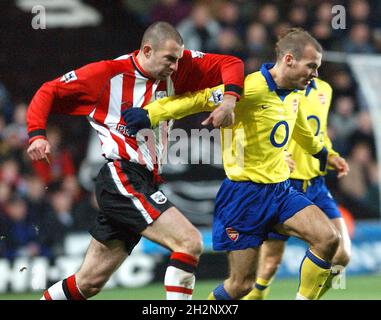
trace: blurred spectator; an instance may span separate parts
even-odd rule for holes
[[[8,92],[4,85],[0,82],[0,114],[4,115],[6,123],[10,123],[12,121],[13,111],[13,105]]]
[[[376,150],[375,141],[372,122],[369,112],[365,111],[361,111],[357,116],[357,127],[355,131],[350,135],[349,140],[349,144],[352,146],[358,143],[365,143],[369,146],[373,159],[377,158],[376,157]]]
[[[350,171],[348,175],[340,179],[339,182],[341,189],[346,195],[355,199],[361,200],[365,195],[368,183],[367,166],[371,159],[371,154],[369,146],[365,143],[358,143],[353,146],[350,156],[347,159],[350,169]]]
[[[215,53],[230,55],[233,55],[243,59],[245,58],[244,54],[243,45],[238,35],[235,30],[230,28],[222,29],[218,36],[217,41],[217,49],[216,47]]]
[[[306,7],[301,5],[294,5],[289,9],[288,16],[288,21],[295,27],[299,27],[307,29],[309,25],[308,16],[308,12]]]
[[[13,258],[21,256],[33,257],[39,255],[46,255],[49,251],[44,250],[39,243],[38,235],[39,231],[37,224],[37,221],[32,220],[29,210],[25,201],[19,197],[12,197],[8,202],[5,209],[6,216],[2,223],[4,223],[3,230],[3,235],[2,235],[6,250],[4,255],[8,258]]]
[[[74,226],[75,231],[88,231],[94,223],[96,215],[99,209],[98,204],[96,198],[95,192],[91,192],[80,202],[78,204],[73,210]]]
[[[330,126],[334,131],[334,141],[333,141],[335,149],[344,156],[348,154],[349,142],[349,138],[352,133],[356,130],[357,124],[356,118],[354,112],[355,106],[353,98],[349,96],[339,96],[336,100],[333,110],[329,118],[329,122]]]
[[[353,80],[350,74],[347,70],[343,69],[337,69],[335,68],[330,74],[331,84],[334,89],[333,93],[334,97],[343,95],[348,96],[352,96],[355,100],[356,98],[357,91]]]
[[[158,0],[155,4],[151,9],[150,13],[149,24],[157,21],[165,21],[171,23],[172,25],[176,25],[182,21],[183,19],[187,17],[192,9],[190,3],[182,0]]]
[[[216,41],[221,28],[218,23],[213,17],[210,12],[210,8],[205,4],[200,3],[195,5],[192,9],[190,16],[182,21],[177,27],[177,29],[183,38],[184,39],[185,47],[188,49],[211,52],[215,51],[217,46]]]
[[[355,23],[351,28],[349,32],[349,36],[343,39],[341,48],[344,52],[351,53],[364,53],[368,54],[375,53],[375,49],[370,41],[370,36],[371,36],[369,28],[367,24],[363,23]]]
[[[31,212],[37,221],[41,221],[47,213],[48,207],[48,202],[46,196],[48,190],[41,178],[36,175],[28,175],[26,178],[26,188],[25,199]]]
[[[350,25],[361,22],[362,23],[368,23],[370,20],[370,8],[368,2],[364,0],[351,0],[349,3],[349,11],[348,9],[349,15],[349,21]]]
[[[60,184],[58,183],[49,187],[49,202],[51,207],[41,221],[41,239],[42,243],[51,249],[55,255],[63,254],[63,243],[66,235],[70,232],[74,230],[74,219],[72,214],[73,206],[73,200],[69,194],[62,189]]]
[[[7,184],[13,189],[17,192],[21,193],[22,194],[24,192],[25,188],[25,180],[20,171],[20,166],[16,159],[12,158],[6,158],[1,162],[0,167],[0,181],[1,181]]]
[[[267,39],[268,41],[268,33],[266,29],[263,25],[259,23],[254,22],[249,24],[246,31],[246,46],[247,54],[251,57],[267,59],[272,56],[272,49],[269,45]]]
[[[217,3],[214,7],[214,12],[216,12],[216,17],[221,27],[224,28],[234,29],[238,35],[243,35],[245,31],[245,26],[243,22],[240,18],[240,8],[238,4],[232,1],[222,1]]]
[[[279,18],[279,12],[278,7],[274,4],[270,3],[266,3],[261,6],[259,10],[257,20],[258,22],[263,24],[266,28],[271,28],[276,25],[277,22],[278,24]]]
[[[62,181],[65,177],[69,177],[75,175],[75,169],[73,160],[71,154],[68,149],[64,148],[62,142],[62,135],[60,129],[56,127],[50,127],[47,131],[47,135],[52,148],[51,149],[51,153],[49,157],[50,165],[45,161],[33,161],[33,167],[35,171],[42,179],[47,185],[58,181]]]

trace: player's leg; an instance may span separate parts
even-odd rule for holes
[[[301,264],[300,271],[300,280],[297,298],[304,299],[317,299],[323,286],[327,279],[330,273],[331,263],[339,244],[340,236],[335,227],[323,212],[316,205],[310,205],[305,207],[287,219],[283,221],[281,227],[277,226],[278,231],[285,233],[291,236],[295,236],[306,241],[310,246]],[[298,202],[297,196],[293,199]],[[301,202],[303,196],[299,195]]]
[[[319,296],[319,299],[331,288],[333,283],[342,273],[344,269],[348,264],[350,260],[351,252],[351,242],[347,227],[343,218],[340,217],[338,218],[331,219],[331,221],[339,232],[341,236],[340,243],[336,252],[332,260],[332,266],[331,273],[324,286]]]
[[[122,241],[118,240],[107,241],[102,243],[92,238],[84,259],[79,271],[65,279],[56,283],[44,292],[43,300],[81,300],[89,298],[97,294],[103,287],[112,274],[120,265],[128,255],[125,249],[125,245]]]
[[[175,300],[180,299],[191,299],[195,283],[195,272],[199,258],[202,252],[202,240],[200,232],[173,206],[161,214],[157,220],[148,226],[145,230],[141,232],[141,235],[170,249],[172,252],[166,272],[164,281],[167,294],[167,299]]]
[[[250,292],[255,281],[256,272],[256,268],[258,260],[258,247],[241,250],[233,251],[228,252],[229,277],[221,284],[215,288],[208,298],[210,300],[225,300],[240,299]]]
[[[256,279],[253,289],[242,300],[264,300],[269,293],[271,283],[274,278],[282,259],[285,248],[285,240],[273,239],[269,239],[264,242],[260,248],[259,258],[257,270]]]

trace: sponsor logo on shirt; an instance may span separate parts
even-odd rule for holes
[[[155,94],[155,100],[161,99],[166,97],[168,96],[166,91],[156,91]]]
[[[60,82],[63,82],[68,83],[72,81],[77,80],[77,77],[75,71],[71,71],[65,74],[61,77]]]
[[[167,201],[167,197],[160,191],[158,191],[156,192],[150,196],[157,204],[163,204]]]
[[[239,233],[237,231],[230,227],[228,227],[227,229],[226,227],[226,232],[229,238],[233,241],[237,241],[239,237]]]
[[[205,55],[205,53],[198,51],[194,50],[190,50],[191,52],[192,58],[203,58]]]
[[[221,89],[215,89],[217,90],[212,90],[211,93],[212,96],[209,99],[210,102],[214,103],[215,107],[223,102],[223,93]]]

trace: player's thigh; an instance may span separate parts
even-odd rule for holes
[[[311,244],[315,244],[326,241],[328,239],[335,238],[338,234],[336,229],[333,224],[323,212],[315,205],[311,205],[304,208],[285,221],[282,225],[278,225],[274,228],[280,232],[291,236],[295,236],[304,240]]]
[[[124,242],[119,240],[114,240],[106,241],[102,243],[93,238],[92,239],[88,248],[83,262],[77,274],[78,282],[90,280],[94,282],[102,282],[108,279],[112,274],[122,263],[126,259],[128,255],[126,251]]]
[[[182,213],[176,207],[171,207],[162,213],[152,224],[148,225],[146,229],[141,232],[141,235],[170,249],[175,251],[183,249],[187,249],[183,247],[191,246],[191,242],[201,242],[201,237],[200,233]]]
[[[281,260],[281,258],[283,255],[285,248],[286,242],[281,240],[271,239],[267,239],[269,240],[264,241],[260,248],[260,262],[263,261],[267,259],[277,259]]]
[[[248,280],[255,280],[258,261],[259,255],[259,248],[257,247],[252,248],[248,248],[243,250],[232,251],[228,252],[227,258],[228,256],[229,276],[229,280],[235,282],[233,281],[242,282]]]

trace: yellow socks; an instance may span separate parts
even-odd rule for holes
[[[268,280],[261,278],[257,278],[256,281],[254,288],[246,296],[241,299],[244,300],[264,300],[267,296],[269,293],[270,289],[269,287],[271,283],[273,278],[272,278]]]
[[[306,255],[302,261],[299,273],[299,287],[297,295],[297,299],[301,299],[314,300],[319,299],[322,290],[328,278],[331,273],[331,264],[325,261],[309,250],[307,250]]]

